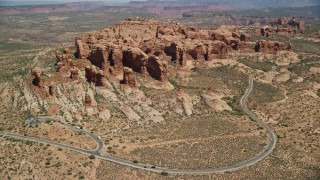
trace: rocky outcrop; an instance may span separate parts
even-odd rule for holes
[[[308,70],[313,74],[320,74],[320,67],[312,67]]]
[[[240,36],[240,41],[245,41],[246,42],[250,41],[250,39],[251,37],[247,34],[242,33]]]
[[[51,82],[48,87],[42,77],[43,70],[39,67],[36,67],[31,70],[32,80],[32,84],[36,87],[38,87],[34,89],[37,89],[37,93],[42,97],[47,98],[51,96],[54,96],[54,84]]]
[[[122,84],[126,84],[131,86],[132,87],[136,86],[136,84],[135,80],[133,76],[133,70],[131,68],[125,67],[123,69],[123,80],[121,82]]]
[[[106,82],[107,80],[102,70],[100,70],[95,66],[90,66],[85,68],[85,76],[86,78],[89,83],[93,83],[96,86],[106,86]]]
[[[207,52],[208,59],[222,59],[226,58],[227,54],[227,46],[224,42],[218,41],[212,41],[214,42],[210,42],[206,43],[207,47],[207,51],[208,53]]]
[[[280,34],[292,34],[304,33],[304,31],[306,28],[305,22],[303,21],[297,21],[295,17],[289,18],[287,18],[283,17],[285,18],[280,18],[276,21],[272,23],[272,26],[265,26],[260,29],[260,34],[263,36],[268,37],[275,33]]]
[[[275,23],[276,25],[287,26],[294,27],[299,28],[297,29],[301,32],[299,33],[303,33],[305,29],[305,22],[303,21],[297,21],[295,17],[290,18],[282,17],[284,18],[279,18]]]
[[[43,88],[44,88],[44,80],[41,78],[42,74],[42,69],[40,67],[36,67],[32,69],[31,72],[31,73],[33,77],[32,84],[38,87]]]
[[[53,82],[50,82],[49,87],[48,85],[49,90],[49,94],[50,96],[54,96],[55,91],[55,87]]]
[[[62,62],[66,63],[67,62],[71,60],[72,54],[70,50],[66,48],[61,51],[63,52],[59,51],[56,51],[56,61],[57,63]]]
[[[311,34],[311,38],[313,38],[320,39],[320,30],[317,31],[319,32],[315,32]]]
[[[162,61],[156,56],[150,56],[148,59],[146,67],[147,67],[148,74],[150,74],[150,76],[160,81],[167,81],[168,77],[168,65],[166,61]]]
[[[141,67],[143,66],[143,62],[147,60],[148,59],[148,55],[143,52],[140,48],[129,48],[123,51],[123,58],[122,60],[123,66],[130,67],[133,71],[137,72],[141,72]]]
[[[180,85],[178,88],[178,91],[176,92],[177,98],[181,101],[185,112],[187,116],[188,116],[192,115],[193,111],[193,106],[192,99],[189,94],[185,93],[182,87]]]
[[[287,47],[283,42],[270,41],[264,40],[259,40],[256,44],[254,49],[255,49],[256,52],[272,52],[285,51],[292,50],[292,46],[290,43]]]
[[[73,80],[78,80],[79,78],[78,79],[79,69],[77,67],[73,67],[70,71],[70,75],[71,73],[70,78]]]
[[[81,39],[76,38],[75,45],[77,50],[75,54],[77,58],[82,59],[87,58],[87,57],[89,53],[89,46],[81,41]]]
[[[61,51],[56,51],[56,66],[57,72],[58,72],[63,76],[68,76],[71,70],[72,58],[72,52],[68,49],[66,48]]]
[[[92,100],[90,95],[86,94],[85,93],[85,98],[84,102],[85,106],[89,107],[92,106]]]
[[[247,44],[246,42],[250,41],[250,37],[248,34],[242,33],[240,35],[240,33],[236,31],[235,27],[231,26],[223,26],[219,28],[211,31],[211,39],[220,41],[224,42],[227,46],[229,46],[235,50],[243,49],[246,48]]]
[[[224,95],[219,93],[215,93],[211,88],[208,88],[208,90],[201,93],[201,96],[208,106],[212,108],[214,110],[220,112],[225,110],[230,111],[232,111],[232,109],[226,102],[222,100],[224,96]]]
[[[176,23],[166,23],[153,20],[148,20],[144,18],[127,18],[126,20],[119,23],[112,27],[97,31],[86,33],[76,38],[75,43],[76,48],[75,57],[91,64],[93,66],[85,66],[86,79],[89,83],[93,83],[97,86],[104,86],[103,78],[109,75],[117,75],[122,72],[123,68],[127,67],[131,69],[135,72],[140,73],[145,76],[150,76],[159,81],[167,81],[168,73],[168,65],[166,61],[170,60],[176,63],[180,66],[185,66],[188,61],[209,61],[212,59],[221,59],[227,56],[228,48],[238,50],[246,48],[246,42],[250,40],[250,36],[239,32],[233,27],[222,27],[218,29],[211,29],[207,30],[196,28],[187,27]],[[57,72],[71,72],[71,79],[76,80],[78,77],[76,69],[71,68],[72,66],[68,59],[70,59],[69,52],[57,52]]]

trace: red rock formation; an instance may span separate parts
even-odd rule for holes
[[[102,70],[99,70],[96,66],[92,66],[90,67],[86,67],[85,70],[85,74],[86,78],[89,83],[93,83],[96,86],[106,86],[106,82],[107,80]]]
[[[37,86],[41,88],[44,88],[44,80],[41,78],[42,74],[42,69],[40,67],[36,67],[31,70],[32,77],[33,75],[33,79],[32,81],[33,85]]]
[[[70,60],[72,56],[72,54],[70,50],[66,48],[61,52],[62,51],[56,51],[56,57],[57,63],[62,62],[66,63],[66,62],[70,61]]]
[[[148,75],[147,66],[147,61],[145,58],[142,63],[141,69],[141,73],[144,77],[144,75]]]
[[[240,36],[240,41],[245,41],[246,42],[250,41],[250,36],[247,34],[242,33]]]
[[[122,58],[123,60],[123,54],[122,50],[118,47],[114,47],[114,48],[110,50],[109,56],[110,66],[112,66],[113,67],[115,71],[120,71],[123,67]]]
[[[75,67],[73,67],[70,71],[71,74],[70,77],[72,80],[78,80],[79,69]]]
[[[123,84],[127,84],[131,86],[132,87],[134,87],[136,84],[135,80],[133,76],[133,70],[131,68],[125,67],[123,69],[123,80],[120,82]]]
[[[254,49],[255,49],[256,52],[272,52],[283,51],[290,50],[292,49],[292,45],[290,43],[287,48],[286,45],[282,42],[271,41],[263,40],[259,40],[256,44]]]
[[[57,72],[61,72],[61,70],[64,65],[64,63],[62,62],[58,62],[56,66],[57,71],[56,69]]]
[[[226,58],[227,54],[227,46],[224,42],[218,41],[214,41],[212,42],[207,42],[208,50],[208,60],[213,59],[222,59]]]
[[[297,34],[298,32],[303,34],[306,27],[306,26],[304,21],[295,21],[297,20],[293,17],[294,18],[280,18],[275,22],[272,24],[276,26],[266,26],[261,28],[260,31],[262,36],[264,36],[268,37],[272,34],[274,33],[285,34],[291,34],[289,33]]]
[[[214,30],[211,31],[211,38],[214,40],[218,40],[223,42],[228,46],[229,46],[235,50],[243,49],[246,48],[247,44],[243,42],[251,41],[250,40],[250,36],[248,34],[244,34],[244,33],[239,34],[234,27],[230,26],[223,26],[218,29]],[[241,40],[242,42],[240,42]]]
[[[62,75],[67,75],[70,71],[70,66],[72,62],[72,54],[70,50],[66,48],[61,52],[62,51],[56,51],[56,60],[57,64],[56,69],[57,67],[57,72],[58,72]]]
[[[36,67],[32,69],[31,72],[33,79],[32,78],[32,83],[36,88],[37,86],[36,91],[41,97],[45,97],[47,98],[54,95],[54,86],[50,84],[48,88],[45,83],[45,82],[42,78],[42,73],[43,73],[41,68],[40,67]]]
[[[185,44],[185,46],[184,46],[186,54],[190,55],[191,56],[193,60],[208,60],[207,56],[204,56],[207,54],[207,50],[205,46],[201,43],[196,43],[198,44]]]
[[[88,56],[88,58],[91,62],[94,65],[98,67],[103,70],[106,70],[108,67],[109,53],[109,49],[102,46],[96,46],[98,47],[94,47]],[[90,45],[93,46],[95,45]],[[96,42],[95,40],[94,42]]]
[[[311,34],[312,39],[313,38],[320,39],[320,30],[317,31],[319,32],[315,32]]]
[[[92,106],[92,100],[90,95],[86,94],[85,95],[85,103],[84,101],[85,106],[88,106],[86,107],[90,106],[89,107]]]
[[[236,38],[240,38],[240,35],[238,33],[234,32],[232,32],[232,37]]]
[[[178,60],[182,58],[180,55],[181,53],[179,52],[183,51],[183,45],[181,43],[173,42],[171,43],[170,44],[170,45],[165,47],[164,50],[165,53],[169,56],[171,56],[171,60],[174,61]]]
[[[150,56],[148,59],[147,64],[147,70],[151,77],[152,77],[160,81],[167,81],[168,75],[168,69],[167,62],[163,61],[161,61],[158,57],[154,56]]]
[[[87,44],[83,43],[81,39],[76,38],[75,45],[77,50],[76,53],[76,57],[80,59],[82,59],[87,58],[87,57],[89,53],[89,46]]]
[[[185,65],[188,60],[209,60],[213,58],[226,58],[227,52],[227,46],[232,47],[237,50],[245,48],[246,44],[244,42],[249,40],[249,36],[243,34],[239,34],[234,27],[224,27],[213,30],[208,30],[186,27],[176,23],[165,23],[157,21],[137,18],[129,18],[125,21],[121,22],[115,26],[98,31],[83,34],[75,39],[76,51],[75,56],[80,59],[88,59],[94,67],[89,67],[85,68],[87,81],[98,86],[103,85],[102,78],[109,73],[115,75],[120,72],[125,67],[131,68],[134,71],[145,75],[149,75],[160,81],[166,81],[168,69],[167,64],[162,61],[171,57],[171,61],[175,62],[181,66]],[[59,63],[64,62],[61,53],[57,53],[57,71],[65,73],[67,66],[70,70],[71,65],[67,63]],[[71,73],[72,78],[75,76]]]
[[[239,45],[240,47],[239,42],[241,41],[235,40],[230,40],[230,44],[233,49],[235,50],[239,50]]]
[[[292,51],[293,50],[293,46],[290,42],[287,47],[287,51]]]
[[[55,87],[53,82],[50,82],[49,87],[48,85],[49,90],[49,94],[50,96],[54,96],[55,91]]]
[[[133,69],[133,71],[137,72],[141,72],[141,68],[143,65],[143,61],[147,61],[145,60],[148,59],[148,55],[144,53],[141,49],[137,48],[129,48],[123,51],[123,58],[122,60],[123,66],[129,67]]]

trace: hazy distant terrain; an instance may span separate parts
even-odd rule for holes
[[[319,6],[312,6],[319,1],[273,0],[269,1],[255,0],[227,0],[219,4],[217,0],[187,1],[167,1],[133,2],[124,6],[110,6],[104,2],[8,7],[0,7],[0,130],[30,137],[40,138],[85,149],[94,149],[97,143],[81,132],[77,132],[53,122],[40,123],[30,126],[25,121],[33,116],[48,116],[98,135],[104,142],[103,154],[123,158],[131,162],[177,169],[206,169],[231,165],[260,153],[269,141],[266,131],[244,112],[239,100],[246,90],[250,76],[255,75],[253,90],[247,101],[248,108],[260,119],[273,129],[277,137],[276,147],[269,156],[255,164],[233,172],[200,175],[160,174],[132,168],[102,160],[96,157],[40,143],[0,136],[0,179],[166,179],[285,179],[318,180],[320,176],[320,140],[320,60],[320,17]],[[155,67],[145,74],[135,71],[124,73],[124,55],[131,52],[136,58],[131,62],[139,62],[155,58]],[[225,53],[221,59],[208,53],[208,46],[211,41],[226,45],[210,53]],[[281,26],[277,23],[280,17],[297,23],[303,21],[303,32],[293,32],[301,29],[287,24]],[[102,74],[107,83],[104,87],[90,82],[89,71],[95,78]],[[42,70],[41,80],[45,82],[44,86],[35,85],[34,67]],[[153,71],[164,72],[164,66],[167,74],[165,82],[149,76]],[[54,86],[54,92],[48,97],[39,93],[49,90]],[[256,52],[255,47],[266,43],[265,51]],[[270,28],[268,37],[261,34],[261,28]],[[274,44],[292,46],[278,51]],[[86,45],[81,47],[91,53],[79,53],[80,42]],[[248,9],[240,11],[235,4],[240,4]],[[134,86],[125,83],[125,75],[131,82]],[[98,64],[102,59],[106,60],[103,67]],[[307,7],[276,7],[285,5]],[[277,26],[284,31],[275,33]],[[209,4],[211,8],[201,8]],[[154,8],[162,13],[154,13]],[[83,59],[79,54],[86,54]]]
[[[166,0],[144,0],[140,2],[147,2],[152,3],[159,2],[159,4],[163,4],[163,2],[169,2],[171,1],[171,6],[178,5],[176,4],[183,5],[190,5],[200,3],[218,3],[216,2],[223,3],[243,3],[252,5],[256,8],[271,7],[295,7],[304,6],[319,5],[319,0],[267,0],[269,1],[264,0]],[[13,1],[3,0],[5,1],[0,1],[0,6],[10,6],[33,5],[38,5],[59,4],[73,2],[77,2],[86,1],[84,0],[71,0],[41,1],[25,1],[17,0]],[[137,2],[140,0],[129,1],[131,0],[119,0],[115,1],[109,0],[98,0],[96,1],[102,2],[108,5],[123,5],[129,2]],[[179,2],[181,3],[176,3]]]
[[[195,2],[216,2],[235,3],[246,3],[254,5],[256,8],[269,7],[295,7],[304,6],[317,5],[320,3],[319,0],[222,0],[224,1],[218,0],[200,0]],[[184,2],[187,2],[192,3],[196,1],[192,0],[184,0]]]

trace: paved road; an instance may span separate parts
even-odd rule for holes
[[[242,97],[240,101],[241,106],[246,113],[260,126],[266,129],[269,138],[269,142],[259,153],[254,156],[247,159],[236,164],[220,168],[202,169],[188,170],[190,169],[172,169],[161,167],[155,167],[155,166],[138,163],[134,163],[131,161],[107,155],[102,155],[100,152],[104,145],[102,140],[97,136],[91,133],[62,122],[52,119],[48,119],[48,120],[60,123],[65,126],[74,130],[82,132],[89,136],[96,141],[99,145],[97,149],[92,151],[66,145],[47,140],[29,137],[11,133],[7,132],[0,131],[0,135],[7,136],[15,138],[48,144],[65,149],[67,149],[89,155],[93,155],[98,158],[109,161],[119,164],[138,169],[154,172],[160,173],[164,171],[169,173],[178,174],[198,174],[221,173],[235,171],[240,169],[254,164],[262,160],[266,157],[272,152],[275,147],[276,141],[276,136],[272,129],[268,125],[263,122],[257,117],[247,108],[246,101],[252,90],[253,86],[253,79],[252,75],[249,79],[249,85],[245,93]]]

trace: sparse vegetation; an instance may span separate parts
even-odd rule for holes
[[[273,66],[275,66],[275,64],[269,61],[257,62],[252,61],[252,60],[245,59],[241,59],[238,61],[254,69],[259,69],[265,72],[271,71]]]
[[[162,170],[161,175],[166,176],[168,176],[168,172],[163,171]]]
[[[283,35],[274,35],[268,39],[286,42],[290,40],[302,61],[288,65],[278,65],[266,59],[256,61],[256,53],[249,59],[243,54],[251,54],[250,50],[230,51],[235,55],[222,62],[198,62],[194,68],[179,70],[174,63],[169,62],[169,81],[175,89],[157,89],[160,83],[155,80],[155,85],[147,86],[148,78],[135,75],[139,90],[119,85],[110,78],[111,88],[105,88],[105,94],[96,92],[102,87],[92,87],[81,79],[73,84],[64,79],[56,85],[55,97],[51,101],[37,100],[30,85],[30,67],[41,66],[45,73],[56,72],[55,50],[61,47],[60,43],[69,45],[79,33],[103,28],[127,16],[143,16],[147,14],[138,9],[123,7],[108,7],[93,11],[14,15],[0,17],[0,24],[7,28],[0,29],[0,69],[1,73],[0,80],[0,130],[46,139],[87,149],[95,149],[96,143],[82,132],[68,130],[54,123],[42,123],[33,128],[26,127],[25,120],[35,114],[48,115],[48,106],[53,102],[76,92],[82,85],[85,92],[94,92],[94,100],[110,111],[111,118],[101,118],[98,111],[92,115],[89,108],[80,116],[84,119],[68,118],[70,108],[78,111],[83,102],[74,97],[75,101],[66,100],[66,109],[57,109],[57,115],[62,117],[64,122],[72,122],[81,129],[88,129],[102,136],[105,141],[106,146],[103,152],[112,156],[133,159],[133,163],[144,163],[172,168],[204,169],[231,165],[255,155],[265,146],[268,138],[261,127],[257,126],[253,119],[248,120],[239,106],[239,100],[246,88],[249,74],[255,74],[258,80],[254,82],[253,92],[248,101],[249,108],[276,131],[279,141],[274,152],[262,162],[239,171],[216,175],[193,176],[196,178],[220,178],[231,179],[235,177],[246,177],[250,179],[257,179],[257,175],[251,172],[263,169],[265,174],[270,175],[270,179],[284,179],[293,177],[297,179],[317,177],[319,144],[317,140],[319,109],[319,100],[320,94],[318,74],[310,74],[310,67],[319,67],[319,43],[307,40],[309,34],[319,29],[319,25],[315,24],[302,35],[291,37]],[[49,177],[53,179],[111,179],[134,172],[140,179],[158,179],[169,174],[165,171],[155,174],[129,168],[101,160],[97,166],[94,154],[89,156],[67,150],[29,141],[22,141],[12,138],[0,137],[1,150],[0,165],[0,177],[15,179],[29,179]],[[246,17],[242,12],[227,12],[206,12],[209,17],[204,17],[200,14],[193,17],[177,19],[174,21],[189,23],[194,27],[203,26],[211,28],[218,18],[213,21],[209,14],[228,14],[228,19],[232,20]],[[232,112],[220,111],[208,106],[201,95],[209,86],[214,93],[222,94],[222,99],[232,108]],[[182,86],[184,93],[188,94],[193,108],[191,116],[186,115],[183,102],[186,98],[177,99],[177,87]],[[125,103],[141,116],[141,120],[131,121],[119,110]],[[264,39],[253,32],[259,27],[252,26],[238,27],[241,31],[252,34],[252,41]],[[287,69],[290,71],[289,80],[285,83],[275,80],[279,74]],[[155,123],[153,113],[147,114],[153,108],[164,118],[164,122]],[[274,13],[267,8],[264,14],[269,17],[279,17],[283,12]],[[247,11],[259,19],[263,19],[260,11]],[[237,62],[244,63],[249,69],[242,69],[232,63]],[[37,105],[26,101],[26,97],[39,104],[39,108],[30,108]],[[292,81],[301,76],[304,81],[297,83]],[[187,179],[191,177],[175,175],[175,178]],[[71,46],[67,47],[74,52],[76,47]],[[54,76],[44,76],[49,79]],[[192,12],[193,15],[200,12]],[[274,169],[280,170],[274,173]]]

